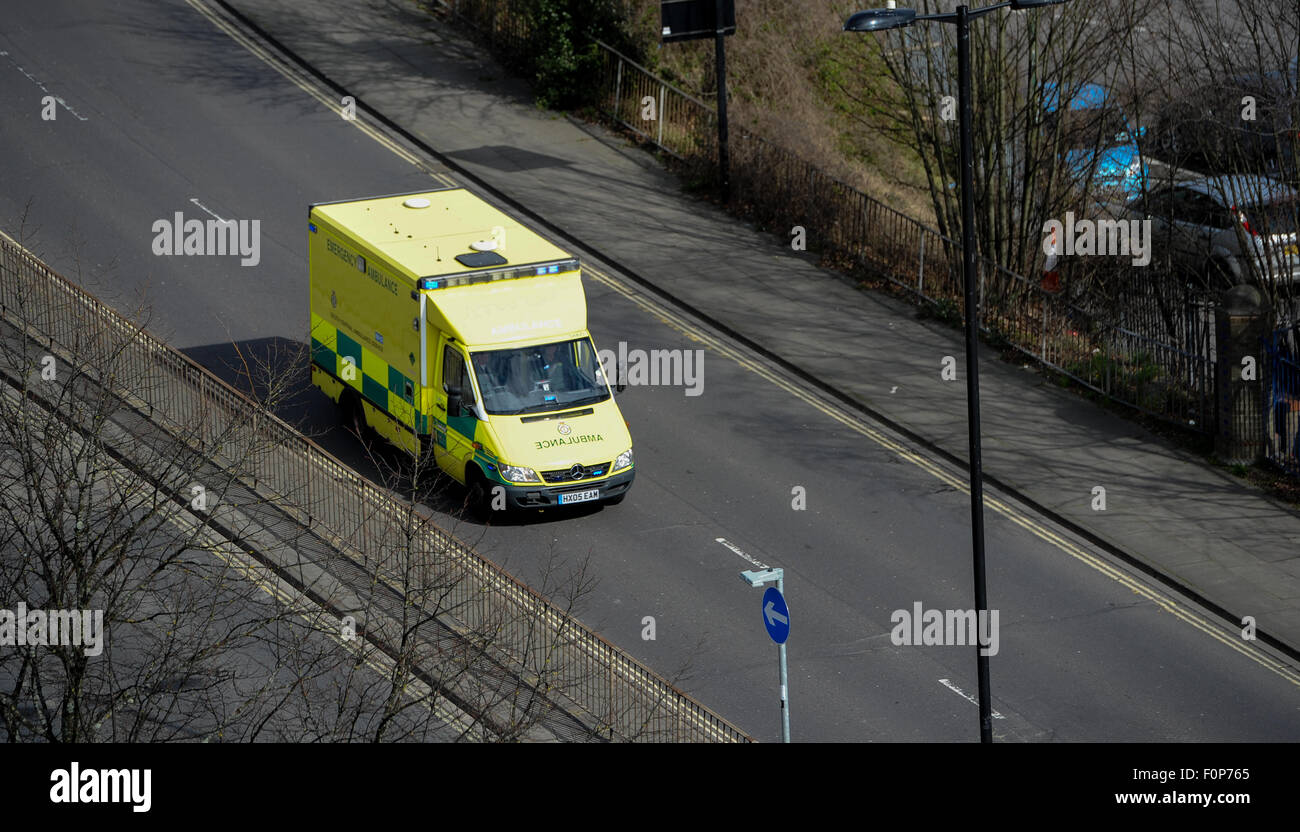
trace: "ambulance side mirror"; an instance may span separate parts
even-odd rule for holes
[[[448,390],[447,411],[449,417],[460,417],[463,407],[463,401],[462,392],[459,387],[450,387]]]

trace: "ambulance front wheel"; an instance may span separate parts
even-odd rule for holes
[[[486,479],[476,467],[471,465],[466,469],[466,484],[467,490],[466,507],[475,517],[484,521],[491,513],[492,494]]]

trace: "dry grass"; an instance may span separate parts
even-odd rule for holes
[[[915,152],[882,137],[872,129],[871,118],[840,92],[839,85],[868,88],[889,83],[882,72],[874,70],[867,43],[861,36],[841,32],[843,20],[853,9],[778,0],[736,0],[737,34],[726,40],[730,122],[733,130],[746,130],[794,152],[815,166],[928,225],[934,225],[934,213]],[[711,39],[658,46],[652,40],[647,47],[652,69],[710,102],[716,101],[715,46]],[[636,31],[658,32],[659,0],[630,0]]]

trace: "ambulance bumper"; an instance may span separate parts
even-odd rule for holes
[[[505,485],[507,508],[512,509],[530,509],[594,503],[620,497],[629,490],[634,478],[635,468],[630,469],[599,480],[587,482],[574,482],[556,486],[548,486],[540,484]]]

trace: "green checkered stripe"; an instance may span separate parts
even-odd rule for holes
[[[313,363],[362,394],[368,401],[391,415],[401,423],[421,434],[429,433],[429,417],[418,410],[416,399],[420,388],[414,379],[405,375],[345,333],[313,314],[311,348]],[[356,369],[352,379],[345,378],[346,361],[349,357]]]

